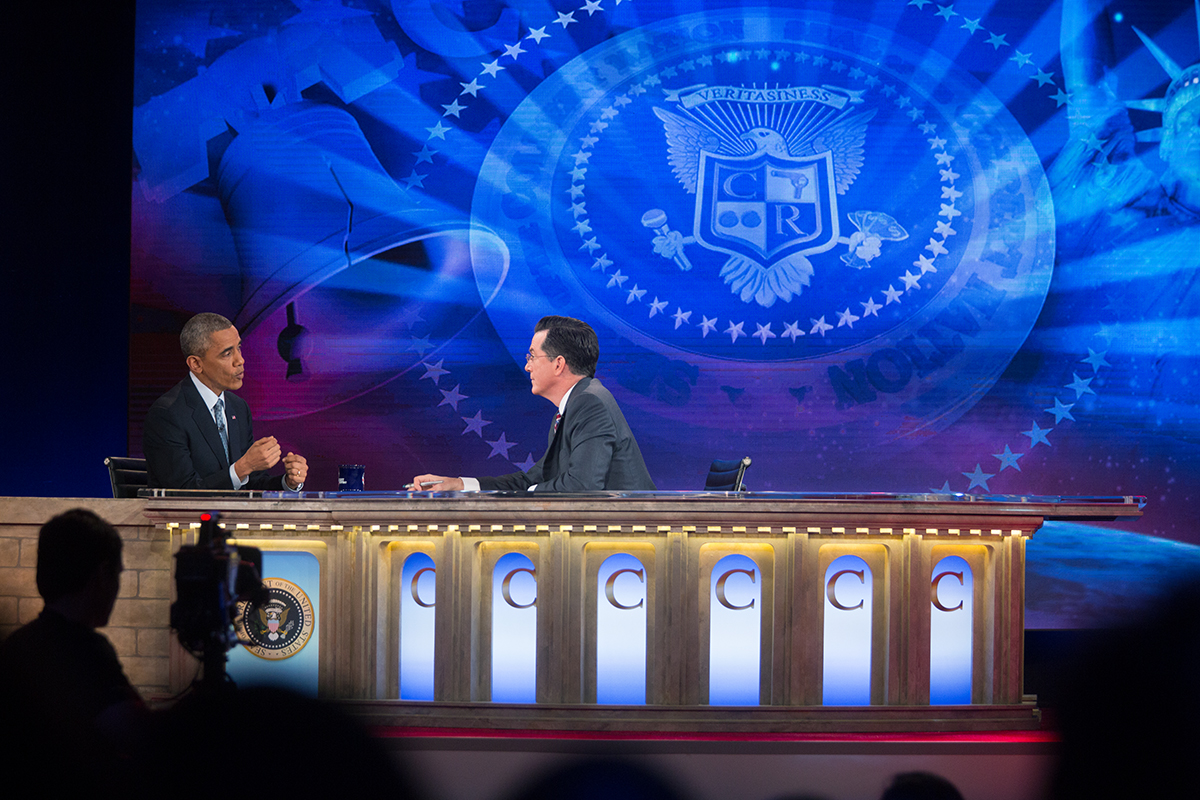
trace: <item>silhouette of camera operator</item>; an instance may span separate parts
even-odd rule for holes
[[[44,787],[70,781],[80,785],[115,777],[119,762],[128,757],[147,713],[140,697],[125,675],[112,644],[95,629],[107,625],[117,596],[122,563],[122,541],[114,527],[88,510],[76,509],[52,518],[39,533],[36,582],[45,605],[40,615],[0,644],[0,706],[13,746],[4,753],[24,774],[39,775]]]

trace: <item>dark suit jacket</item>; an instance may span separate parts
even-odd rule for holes
[[[186,377],[153,404],[147,416],[143,434],[143,451],[147,461],[148,485],[153,488],[192,489],[233,489],[228,467],[247,451],[254,442],[250,410],[246,402],[231,392],[224,392],[230,454],[226,457],[215,422],[190,377]],[[282,489],[282,476],[271,477],[266,471],[255,471],[250,476],[243,489]]]
[[[480,489],[521,491],[536,483],[535,492],[575,492],[604,490],[627,491],[656,489],[630,428],[613,396],[597,379],[583,378],[575,386],[569,398],[558,429],[551,438],[546,453],[529,471],[494,477],[479,477]]]

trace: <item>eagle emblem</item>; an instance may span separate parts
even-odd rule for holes
[[[673,175],[695,202],[691,237],[669,229],[659,209],[646,212],[656,231],[654,250],[688,271],[692,266],[682,249],[693,242],[728,256],[719,274],[741,301],[770,308],[776,301],[788,302],[810,284],[815,269],[808,257],[844,244],[851,249],[841,261],[855,268],[867,267],[884,239],[897,240],[908,236],[898,222],[882,212],[855,212],[851,219],[859,229],[852,237],[842,237],[837,196],[844,195],[862,171],[867,127],[876,110],[860,108],[861,92],[828,86],[767,89],[700,86],[668,91],[668,98],[680,104],[677,111],[655,106],[653,111],[663,125]],[[868,218],[872,229],[862,230]]]

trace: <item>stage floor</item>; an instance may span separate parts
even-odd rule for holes
[[[431,800],[503,800],[541,774],[574,761],[593,758],[626,760],[662,775],[690,800],[800,800],[874,800],[897,772],[931,771],[952,781],[967,800],[1038,800],[1053,768],[1057,739],[1053,733],[1027,731],[963,734],[756,735],[735,737],[662,735],[583,735],[569,731],[550,737],[546,733],[411,729],[376,729],[375,733],[425,788]]]

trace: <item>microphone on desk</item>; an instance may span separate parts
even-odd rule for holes
[[[444,481],[438,480],[435,481],[421,482],[421,487],[424,488],[440,484]],[[403,490],[410,490],[416,487],[411,483],[403,485]]]

